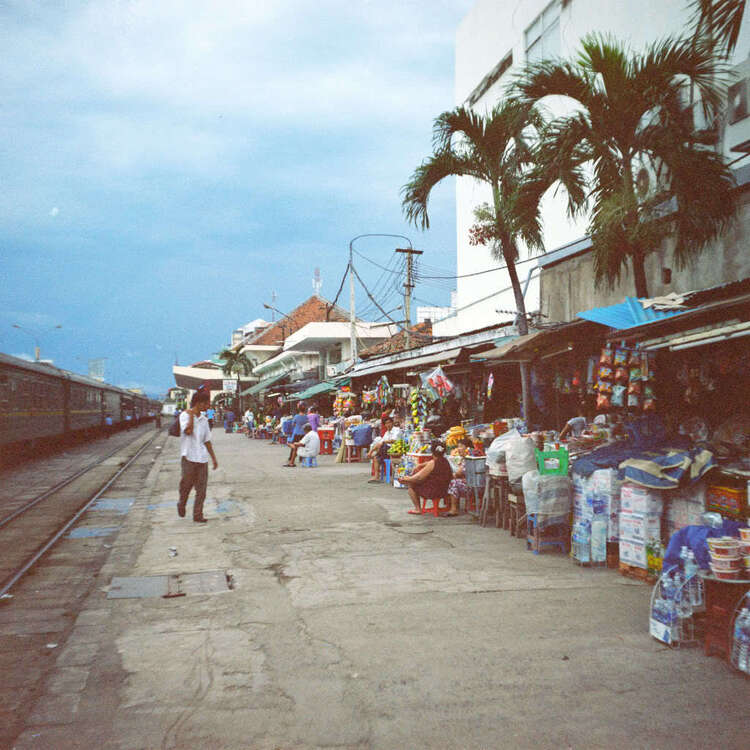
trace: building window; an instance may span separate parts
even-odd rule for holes
[[[533,63],[559,56],[561,51],[560,28],[560,0],[553,0],[528,28],[525,35],[526,57],[527,63]]]
[[[477,102],[502,75],[512,66],[513,61],[512,50],[487,74],[469,96],[466,101],[469,106],[474,106]]]

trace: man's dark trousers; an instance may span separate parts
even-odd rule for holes
[[[195,497],[193,507],[193,520],[203,518],[203,507],[206,495],[208,475],[208,462],[200,463],[190,461],[183,456],[181,462],[182,474],[179,489],[179,498],[178,507],[181,513],[184,513],[188,497],[190,493],[191,489],[195,488]]]

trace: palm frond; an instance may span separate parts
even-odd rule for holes
[[[430,195],[433,188],[446,177],[468,175],[477,176],[475,166],[467,159],[458,156],[450,150],[446,149],[437,152],[423,161],[421,165],[417,167],[409,181],[401,188],[402,200],[402,209],[408,221],[424,229],[428,229],[430,225],[427,209]]]
[[[471,143],[481,143],[484,138],[485,120],[481,115],[465,107],[461,106],[452,110],[441,113],[434,121],[433,130],[433,150],[437,152],[447,150],[452,147],[454,136],[461,134]]]
[[[695,30],[695,36],[718,44],[728,57],[735,49],[738,41],[745,9],[745,0],[694,0],[689,4],[693,11],[691,22]]]

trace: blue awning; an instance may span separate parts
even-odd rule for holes
[[[639,299],[627,296],[623,302],[611,306],[595,308],[578,313],[577,317],[597,323],[608,327],[622,330],[673,317],[687,311],[685,310],[656,310],[651,307],[644,308]]]

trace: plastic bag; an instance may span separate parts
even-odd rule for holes
[[[543,515],[548,523],[561,522],[567,521],[567,517],[571,507],[572,487],[569,477],[565,475],[541,475],[538,470],[532,470],[523,475],[522,484],[527,513],[538,513]]]
[[[506,457],[505,452],[507,444],[511,441],[521,439],[521,434],[515,428],[495,438],[489,447],[486,452],[486,459],[488,464],[500,464],[505,463]]]
[[[536,445],[534,439],[528,438],[518,438],[508,441],[505,449],[508,478],[511,483],[520,480],[526,472],[536,469],[536,460],[535,451]]]

